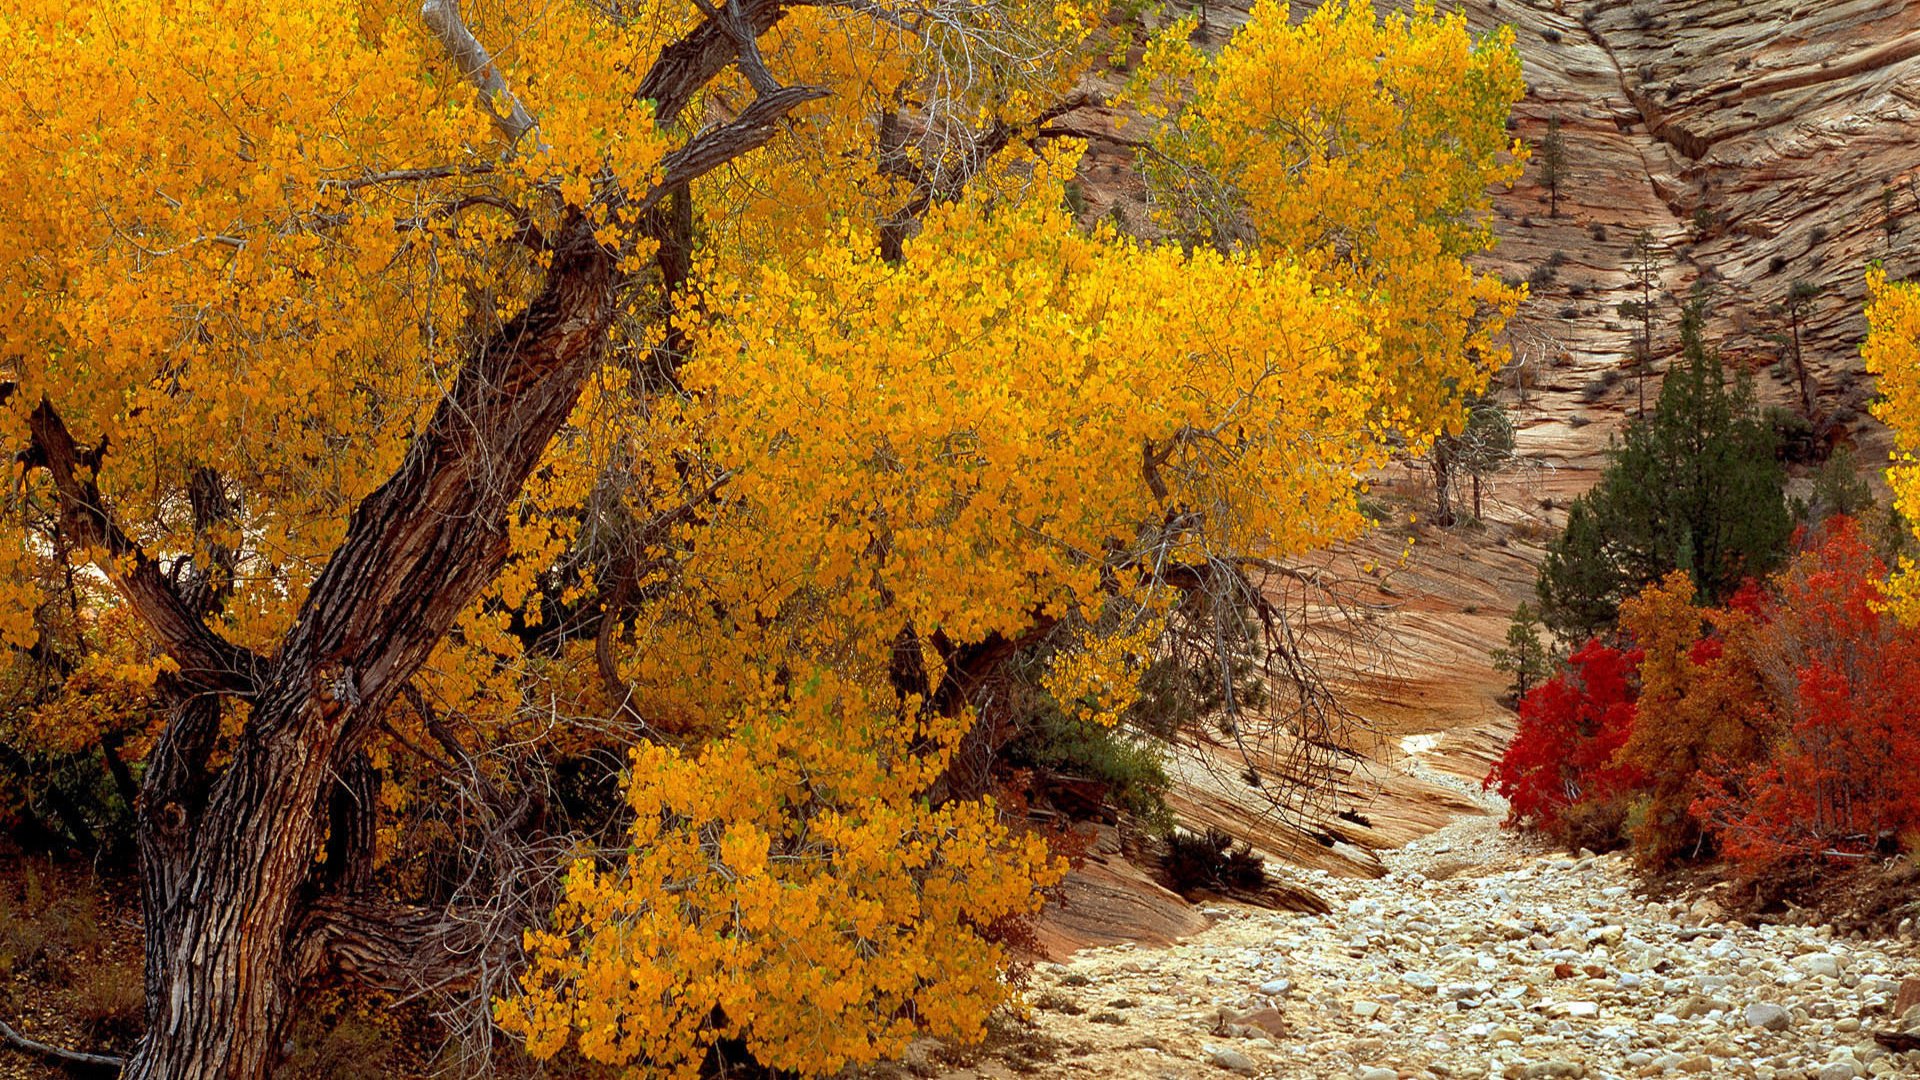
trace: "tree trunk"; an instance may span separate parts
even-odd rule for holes
[[[346,537],[320,576],[267,674],[229,764],[210,782],[204,769],[219,729],[217,697],[186,686],[143,789],[140,825],[147,932],[147,1034],[126,1073],[133,1080],[258,1080],[268,1075],[281,1052],[298,984],[318,950],[308,940],[313,905],[333,902],[364,873],[318,861],[328,846],[328,817],[351,804],[333,791],[356,773],[361,743],[446,630],[497,572],[506,552],[505,515],[555,432],[571,412],[587,374],[604,351],[616,277],[612,261],[577,219],[555,257],[544,289],[521,317],[475,351],[397,473],[356,508]],[[343,858],[362,845],[338,839],[332,852]]]
[[[300,914],[300,898],[321,840],[320,802],[328,755],[308,751],[288,725],[279,739],[247,744],[222,775],[215,794],[198,823],[188,824],[179,803],[165,803],[143,826],[143,882],[146,912],[147,1036],[125,1075],[130,1080],[266,1077],[281,1055],[297,981],[290,945]]]
[[[1431,466],[1434,477],[1436,501],[1436,513],[1435,524],[1444,527],[1454,524],[1451,489],[1451,471],[1444,447],[1436,444],[1431,461]]]
[[[1814,400],[1810,385],[1809,371],[1802,352],[1799,317],[1797,313],[1792,317],[1793,352],[1796,375],[1804,414],[1810,421],[1814,416]]]
[[[46,470],[59,497],[61,538],[94,559],[178,666],[166,683],[175,712],[150,756],[137,807],[146,925],[146,1033],[125,1074],[136,1080],[262,1080],[280,1057],[299,985],[322,971],[340,971],[376,987],[423,984],[389,977],[434,970],[433,985],[471,954],[447,949],[438,913],[402,909],[374,897],[365,861],[371,852],[373,778],[360,753],[388,705],[500,569],[509,551],[508,514],[555,433],[572,413],[588,375],[604,356],[622,282],[614,253],[603,247],[587,217],[571,212],[545,239],[549,260],[541,292],[492,338],[475,346],[397,471],[360,503],[287,633],[270,657],[232,644],[206,624],[207,596],[189,594],[116,522],[98,481],[108,448],[79,446],[50,399],[32,408],[24,466]],[[669,122],[724,68],[742,66],[758,96],[729,122],[704,128],[662,160],[659,183],[613,196],[644,221],[666,195],[774,138],[791,110],[828,93],[823,87],[774,85],[751,42],[786,13],[779,0],[746,0],[710,17],[660,52],[635,94]],[[452,54],[477,48],[453,4],[436,2],[422,12]],[[251,705],[246,728],[222,746],[219,703],[229,695]],[[490,102],[512,99],[489,64],[469,73]],[[225,495],[210,474],[197,477],[196,503]],[[531,119],[512,102],[508,135],[527,135]],[[217,775],[210,762],[216,748],[229,751]],[[0,402],[18,390],[0,383]]]

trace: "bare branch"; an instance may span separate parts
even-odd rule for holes
[[[335,190],[350,191],[390,183],[414,182],[491,174],[495,169],[489,164],[459,164],[364,173],[349,179],[322,180],[319,185],[323,191]]]
[[[538,124],[507,86],[490,55],[468,29],[460,13],[458,0],[423,0],[420,11],[424,21],[441,43],[448,56],[477,88],[497,127],[513,147]]]
[[[127,1062],[121,1057],[68,1050],[27,1038],[0,1020],[0,1040],[20,1050],[59,1062],[99,1068],[121,1070]]]

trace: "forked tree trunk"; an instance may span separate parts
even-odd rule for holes
[[[259,1080],[280,1057],[299,982],[327,964],[329,940],[311,917],[318,906],[337,903],[340,882],[364,878],[323,864],[332,798],[382,711],[458,616],[496,574],[506,554],[506,514],[554,433],[572,411],[586,375],[603,352],[613,310],[614,266],[583,225],[570,229],[572,244],[555,255],[546,287],[525,313],[468,358],[450,393],[396,475],[362,503],[253,698],[252,714],[228,764],[211,780],[204,770],[219,727],[213,694],[187,692],[155,753],[142,797],[141,844],[147,931],[147,1034],[126,1073],[135,1080]]]
[[[267,1076],[282,1054],[299,977],[293,966],[293,930],[325,824],[318,812],[329,759],[284,736],[266,743],[249,743],[221,776],[219,795],[194,823],[143,816],[143,882],[146,905],[147,1038],[125,1074],[134,1080]]]

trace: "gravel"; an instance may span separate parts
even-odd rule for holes
[[[1683,904],[1646,901],[1627,861],[1618,855],[1569,857],[1503,830],[1491,817],[1468,819],[1384,857],[1390,873],[1375,880],[1340,879],[1308,871],[1295,876],[1334,904],[1333,914],[1318,916],[1222,905],[1213,928],[1169,949],[1119,947],[1081,951],[1067,965],[1040,965],[1032,993],[1066,993],[1088,1009],[1124,997],[1127,1026],[1094,1026],[1085,1017],[1046,1013],[1040,1031],[1067,1047],[1058,1075],[1187,1078],[1238,1074],[1292,1080],[1481,1080],[1485,1078],[1577,1077],[1589,1080],[1697,1076],[1784,1080],[1920,1076],[1920,1053],[1891,1054],[1872,1041],[1872,1033],[1899,1025],[1890,1008],[1902,978],[1920,975],[1920,956],[1912,940],[1854,941],[1836,938],[1830,927],[1731,924],[1710,898]],[[976,1075],[1016,1075],[989,1062]],[[1440,881],[1425,872],[1437,864],[1447,868]],[[1237,1023],[1257,1011],[1262,1024]]]

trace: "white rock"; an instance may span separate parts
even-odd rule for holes
[[[1831,953],[1811,953],[1792,958],[1790,964],[1797,970],[1807,975],[1817,977],[1837,978],[1841,970],[1840,959]]]
[[[1250,1075],[1258,1071],[1256,1064],[1243,1053],[1228,1047],[1206,1047],[1206,1051],[1211,1062],[1217,1067],[1238,1073]]]

